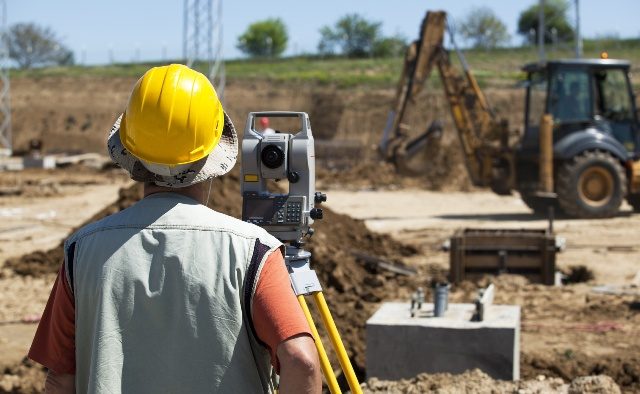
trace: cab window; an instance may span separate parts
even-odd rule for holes
[[[551,79],[550,95],[549,100],[549,111],[552,115],[554,119],[554,123],[567,123],[572,122],[587,121],[592,118],[592,106],[590,88],[590,80],[589,75],[586,71],[580,70],[559,70],[554,73]]]
[[[527,116],[527,125],[530,126],[536,127],[540,124],[541,117],[545,112],[547,89],[547,77],[545,72],[539,71],[530,73],[527,85],[527,109],[528,107]]]
[[[624,121],[629,121],[633,119],[633,115],[631,99],[628,88],[626,76],[623,69],[610,69],[608,70],[602,70],[598,71],[594,74],[597,94],[596,110],[597,114],[611,121],[617,122]]]

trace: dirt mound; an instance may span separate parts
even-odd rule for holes
[[[0,394],[9,393],[20,393],[25,394],[36,393],[40,393],[44,392],[44,385],[46,372],[44,368],[25,358],[20,364],[16,365],[2,366],[2,374],[0,374]]]
[[[617,392],[607,389],[607,383],[602,381],[594,382],[584,376],[594,374],[605,375],[616,388],[618,384],[628,390],[640,391],[640,357],[626,358],[615,356],[602,356],[595,359],[582,352],[569,352],[560,355],[551,353],[538,355],[522,354],[522,376],[531,377],[543,374],[562,377],[567,380],[577,376],[586,378],[576,378],[572,385],[574,389],[569,392],[578,393],[586,392],[611,393]],[[597,387],[606,387],[601,389]]]
[[[373,157],[374,153],[370,153],[371,158],[367,160],[355,160],[354,164],[347,166],[332,166],[330,161],[324,166],[317,168],[318,188],[323,189],[357,190],[370,189],[377,190],[384,189],[417,188],[444,191],[467,191],[473,188],[463,163],[462,153],[458,146],[450,144],[441,146],[429,155],[425,153],[411,162],[411,174],[399,172],[392,164]]]
[[[459,375],[453,375],[444,373],[438,374],[420,374],[414,378],[397,381],[384,381],[373,378],[368,380],[363,389],[363,393],[417,393],[436,392],[440,394],[468,393],[473,394],[487,393],[502,394],[520,393],[524,394],[543,393],[571,394],[584,393],[600,394],[609,393],[620,393],[620,389],[609,376],[589,376],[577,378],[569,384],[558,378],[548,378],[540,374],[536,379],[515,381],[516,382],[495,380],[479,370],[472,370]]]
[[[596,376],[586,376],[574,379],[571,383],[568,389],[568,394],[593,393],[605,393],[616,394],[621,392],[620,388],[609,376],[603,375],[598,375]]]
[[[18,196],[21,198],[44,197],[50,197],[64,195],[75,190],[78,187],[109,183],[117,179],[122,179],[122,175],[121,171],[113,170],[109,169],[105,170],[87,167],[82,165],[68,166],[65,170],[51,170],[45,169],[29,168],[19,171],[5,171],[0,178],[0,197]]]

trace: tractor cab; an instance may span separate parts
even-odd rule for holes
[[[552,115],[554,127],[554,142],[562,141],[574,133],[589,130],[593,133],[601,133],[612,138],[628,158],[640,157],[640,130],[635,101],[629,77],[630,62],[621,60],[595,59],[584,60],[561,60],[529,64],[522,69],[527,73],[527,83],[525,121],[525,136],[524,145],[537,137],[537,131],[542,114],[547,113]]]
[[[515,153],[516,186],[526,204],[536,211],[548,203],[538,198],[540,185],[545,180],[553,189],[558,207],[573,217],[608,217],[616,214],[624,198],[636,209],[640,211],[640,128],[636,104],[629,77],[630,63],[622,60],[600,59],[560,60],[526,65],[523,69],[527,74],[524,133]],[[550,133],[550,153],[544,153],[546,158],[551,158],[551,162],[541,162],[543,147],[540,136],[542,117],[546,114],[550,115],[552,122],[545,121],[545,136]],[[539,168],[550,168],[545,179]]]

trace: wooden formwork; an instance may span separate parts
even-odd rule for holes
[[[554,285],[556,247],[555,236],[547,230],[525,229],[463,229],[456,232],[450,241],[450,280],[454,283],[458,283],[473,275],[480,274],[493,274],[508,273],[524,275],[532,281],[549,285]]]

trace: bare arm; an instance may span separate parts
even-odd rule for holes
[[[75,394],[75,375],[67,374],[59,374],[55,372],[50,370],[47,375],[45,386],[45,394]]]
[[[316,348],[313,339],[307,335],[303,335],[293,337],[280,343],[277,348],[277,354],[280,365],[280,387],[279,391],[281,394],[298,393],[316,394],[321,392],[322,385],[320,367]]]

